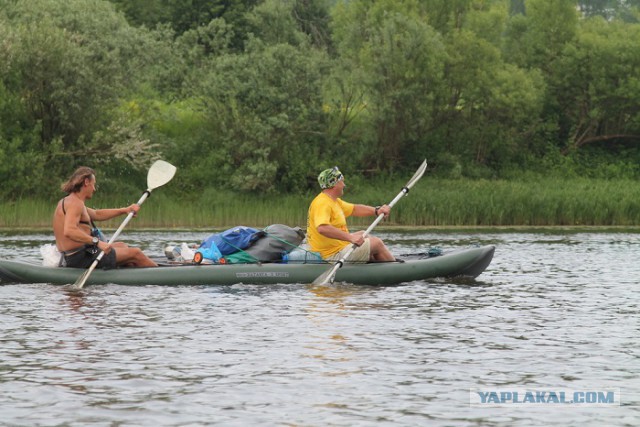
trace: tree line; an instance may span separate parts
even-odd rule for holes
[[[174,187],[186,195],[207,187],[250,193],[299,192],[314,188],[318,171],[338,164],[344,172],[360,176],[406,174],[427,156],[431,172],[443,177],[516,178],[531,173],[637,178],[640,174],[640,0],[194,0],[181,2],[165,0],[0,0],[0,175],[2,200],[48,196],[75,167],[84,163],[100,170],[103,188],[115,192],[142,187],[148,164],[161,157],[180,167],[180,175]]]

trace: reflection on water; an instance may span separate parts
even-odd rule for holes
[[[286,285],[274,286],[243,284],[216,287],[90,286],[78,293],[47,285],[0,285],[0,411],[5,425],[443,425],[637,425],[640,416],[639,349],[638,342],[640,235],[620,233],[471,234],[381,233],[396,255],[435,246],[447,249],[479,243],[498,245],[494,260],[487,272],[474,281],[436,280],[384,287]],[[469,406],[469,389],[490,387],[591,389],[620,388],[623,406],[602,408],[560,407],[477,408]],[[50,235],[0,233],[0,257],[39,257],[39,245],[50,242]],[[199,241],[203,233],[129,233],[126,241],[142,246],[150,254],[160,254],[166,242]]]

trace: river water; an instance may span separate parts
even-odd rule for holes
[[[378,232],[396,255],[438,246],[448,250],[473,244],[496,244],[495,260],[476,281],[433,280],[386,287],[285,285],[186,286],[182,287],[91,285],[78,294],[47,284],[0,284],[0,426],[151,426],[250,425],[309,426],[536,426],[541,425],[640,426],[640,234],[618,232],[590,233],[563,231],[522,233],[412,232]],[[470,403],[478,389],[491,392],[579,390],[590,392],[613,390],[620,404],[589,405],[552,403],[484,405]],[[39,257],[39,247],[52,239],[48,234],[0,232],[0,258]],[[167,242],[197,242],[207,235],[200,232],[127,232],[122,238],[158,255]]]

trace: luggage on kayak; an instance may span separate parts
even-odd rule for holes
[[[203,260],[207,260],[215,262],[219,262],[224,257],[241,251],[247,248],[263,235],[263,233],[253,228],[242,226],[238,226],[226,230],[222,232],[213,234],[207,237],[201,244],[193,258],[194,262],[200,264]]]
[[[280,224],[273,224],[262,230],[262,236],[246,249],[234,254],[225,257],[226,263],[249,263],[273,261],[278,261],[282,260],[283,255],[288,253],[295,249],[301,244],[305,237],[304,231],[299,227],[291,227]]]
[[[313,263],[321,263],[325,262],[321,256],[318,252],[311,251],[303,247],[299,247],[287,254],[284,254],[282,258],[283,262],[293,264],[300,263],[304,264]]]
[[[214,262],[218,262],[223,256],[221,252],[215,243],[214,239],[209,238],[202,242],[202,243],[193,256],[193,262],[199,264],[203,262],[203,260],[208,260]]]
[[[47,244],[40,247],[40,251],[43,258],[42,265],[48,267],[59,267],[60,265],[62,255],[54,244]]]
[[[233,254],[225,256],[224,259],[225,263],[232,264],[247,264],[256,263],[260,261],[244,251],[239,251]]]
[[[256,229],[244,226],[236,226],[238,227],[231,228],[219,233],[213,234],[206,238],[201,245],[211,246],[210,242],[214,242],[217,248],[223,256],[231,254],[247,248],[254,242],[262,236],[262,232]]]

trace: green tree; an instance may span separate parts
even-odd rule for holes
[[[546,81],[545,107],[541,114],[541,128],[546,129],[546,136],[566,154],[578,148],[595,143],[629,141],[638,140],[637,78],[638,72],[638,50],[633,41],[638,35],[638,26],[618,20],[605,20],[594,11],[605,3],[590,2],[592,18],[579,18],[574,1],[546,2],[542,0],[528,0],[525,15],[514,17],[507,33],[506,53],[508,57],[516,63],[529,68],[541,70]],[[586,2],[581,2],[584,11]]]
[[[440,36],[421,20],[399,14],[391,14],[383,20],[380,28],[372,32],[370,42],[362,52],[361,63],[367,75],[364,81],[371,100],[369,108],[377,134],[376,139],[379,152],[374,154],[375,159],[381,158],[392,166],[405,163],[404,153],[408,152],[409,146],[416,144],[423,145],[427,143],[426,133],[432,126],[431,118],[433,114],[434,102],[442,88],[441,83],[444,70],[444,49]]]
[[[192,147],[201,157],[194,156],[189,173],[195,178],[241,191],[269,192],[274,190],[291,191],[305,189],[318,161],[322,154],[324,138],[324,115],[322,108],[321,88],[326,59],[324,55],[303,45],[299,47],[286,44],[265,45],[258,39],[249,43],[247,53],[223,55],[211,62],[210,71],[194,90],[201,100],[206,121],[212,125],[207,141],[203,140]]]
[[[544,81],[537,69],[528,70],[504,62],[501,47],[509,13],[509,4],[505,1],[467,1],[445,2],[433,0],[427,3],[406,2],[398,3],[353,1],[339,4],[334,11],[334,28],[335,42],[344,71],[336,74],[330,93],[342,102],[333,102],[333,122],[340,133],[353,141],[359,138],[369,141],[371,157],[362,159],[364,168],[389,168],[400,167],[416,158],[428,156],[436,168],[472,174],[480,168],[498,167],[529,147],[528,138],[537,126],[544,97]],[[362,153],[362,147],[353,142],[355,152]],[[433,22],[441,32],[436,31],[425,22]]]
[[[349,96],[354,93],[363,93],[362,102],[366,107],[366,113],[362,115],[364,133],[357,135],[369,142],[370,148],[362,166],[366,168],[380,168],[392,170],[405,164],[411,154],[422,151],[428,140],[426,135],[432,124],[434,102],[442,88],[439,84],[442,78],[445,53],[440,35],[422,20],[417,2],[379,2],[372,4],[362,1],[340,3],[333,12],[336,50],[344,67],[339,83],[343,88],[332,92]],[[344,90],[345,81],[355,84],[361,88]],[[348,97],[340,102],[344,109],[351,101]],[[341,109],[336,109],[335,114],[343,114]],[[354,75],[349,76],[350,69]]]
[[[295,4],[292,11],[293,16],[300,30],[309,36],[314,46],[321,48],[332,49],[330,27],[330,10],[333,0],[296,0]]]
[[[563,120],[569,130],[567,137],[567,150],[580,148],[593,143],[612,143],[626,141],[640,142],[640,77],[640,46],[635,42],[640,36],[640,27],[620,21],[608,22],[599,17],[583,21],[575,43],[567,46],[558,62],[556,74],[554,78],[558,93],[563,94],[558,99]]]
[[[468,0],[424,0],[420,3],[422,11],[427,15],[428,23],[440,33],[444,35],[453,30],[462,28],[468,12],[472,5],[482,5],[486,1]]]
[[[616,19],[620,19],[626,22],[639,22],[638,15],[638,10],[640,7],[640,0],[579,0],[578,3],[580,10],[585,17],[591,17],[600,16],[608,20]]]
[[[298,46],[307,41],[306,35],[297,28],[297,23],[293,15],[293,10],[296,3],[294,0],[266,0],[262,4],[255,6],[247,16],[248,26],[251,33],[267,45],[280,44],[289,44],[294,46]]]
[[[33,183],[39,183],[45,186],[50,182],[46,169],[46,157],[42,151],[38,149],[39,145],[39,127],[30,121],[25,120],[27,116],[23,110],[24,107],[17,95],[7,90],[0,80],[0,178],[4,184],[0,188],[0,200],[7,200],[18,199],[25,195],[39,194],[38,189],[33,189]],[[0,25],[0,37],[4,35]]]
[[[138,132],[143,124],[129,122],[126,115],[117,113],[123,94],[132,89],[147,59],[145,38],[131,28],[109,3],[95,0],[80,0],[58,1],[33,0],[28,2],[4,3],[0,23],[4,42],[0,44],[0,82],[6,95],[4,111],[13,110],[13,118],[1,117],[0,134],[4,141],[10,141],[14,152],[33,157],[34,165],[39,164],[46,170],[50,180],[58,181],[77,162],[96,162],[117,159],[135,164],[145,163],[159,154],[150,149],[152,145]],[[140,148],[135,156],[132,147]]]
[[[446,88],[445,96],[440,100],[432,138],[440,143],[437,152],[454,176],[460,173],[475,174],[474,170],[483,170],[489,165],[495,170],[519,155],[523,149],[528,149],[529,136],[538,123],[544,95],[544,80],[537,70],[526,70],[505,62],[501,52],[502,37],[509,15],[507,2],[492,2],[484,5],[476,3],[461,15],[462,27],[450,30],[444,40],[447,56],[443,81]]]
[[[110,0],[110,2],[116,4],[118,8],[124,12],[128,20],[134,25],[139,26],[143,25],[149,28],[154,28],[159,24],[167,24],[179,35],[191,30],[196,30],[202,26],[206,26],[215,19],[223,19],[225,23],[233,28],[233,39],[231,44],[234,50],[241,51],[246,40],[247,29],[246,14],[252,9],[254,5],[259,4],[260,0]]]
[[[576,34],[578,21],[578,14],[575,0],[559,0],[550,2],[546,0],[526,0],[526,7],[526,29],[517,31],[520,37],[511,36],[507,40],[507,51],[515,52],[519,51],[523,53],[519,58],[522,62],[518,62],[518,65],[540,69],[547,73],[552,73],[553,62],[560,57],[565,46],[573,40]],[[522,26],[522,19],[515,19],[516,25]]]
[[[579,16],[575,0],[561,0],[554,2],[548,2],[544,0],[526,0],[525,5],[525,13],[512,16],[507,26],[503,53],[506,61],[533,72],[540,72],[545,82],[544,104],[543,109],[540,113],[537,134],[538,145],[546,145],[550,141],[562,145],[559,141],[566,141],[571,126],[563,118],[562,107],[560,103],[565,95],[557,84],[557,67],[566,48],[574,42],[578,29]],[[536,152],[545,151],[538,148]]]

